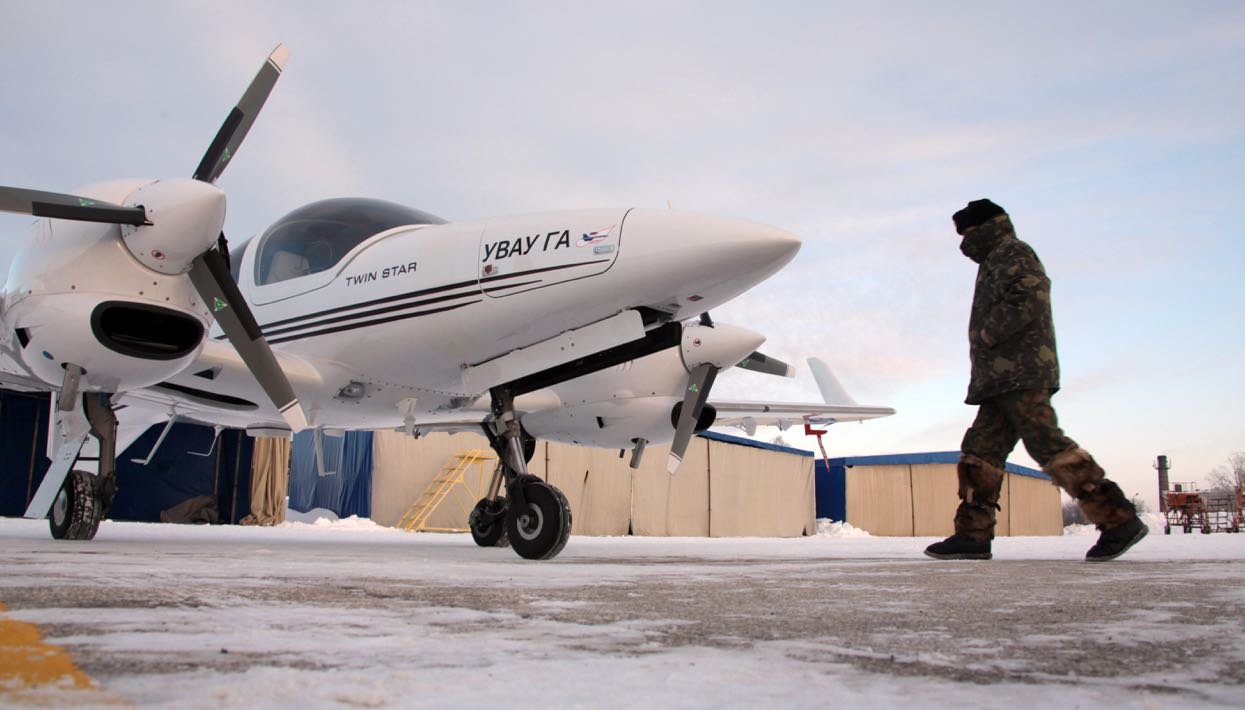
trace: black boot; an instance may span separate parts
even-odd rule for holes
[[[992,558],[990,541],[979,542],[963,536],[956,534],[940,542],[932,544],[925,549],[925,554],[932,558],[946,560],[966,559],[981,560],[988,560]]]
[[[1099,562],[1112,560],[1118,557],[1142,539],[1148,532],[1148,528],[1138,517],[1134,516],[1128,521],[1113,528],[1103,529],[1097,542],[1086,554],[1086,561]]]

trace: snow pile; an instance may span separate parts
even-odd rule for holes
[[[819,537],[834,537],[838,538],[851,537],[871,537],[871,534],[866,531],[857,528],[846,522],[840,522],[825,518],[817,519],[817,531],[816,535]]]
[[[312,527],[324,530],[342,530],[375,532],[391,530],[379,525],[371,520],[354,515],[341,519],[332,511],[320,508],[316,508],[306,512],[301,512],[287,508],[286,513],[286,522],[279,527],[292,528],[299,528]]]
[[[322,508],[314,508],[305,512],[298,511],[287,506],[285,513],[285,519],[287,523],[319,524],[320,519],[330,523],[340,520],[337,514],[330,510]]]

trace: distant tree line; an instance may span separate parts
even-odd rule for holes
[[[1214,468],[1206,477],[1207,488],[1202,493],[1209,506],[1216,504],[1226,505],[1229,501],[1235,501],[1237,485],[1245,485],[1245,451],[1238,451],[1230,455],[1224,463]]]

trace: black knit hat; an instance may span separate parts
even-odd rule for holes
[[[988,199],[981,199],[968,202],[966,207],[956,212],[952,217],[957,233],[962,235],[968,229],[982,224],[996,216],[1008,214],[1003,208]]]

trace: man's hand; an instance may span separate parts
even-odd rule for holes
[[[997,344],[989,335],[985,329],[981,329],[978,336],[981,343],[985,345],[988,348],[994,348]]]

